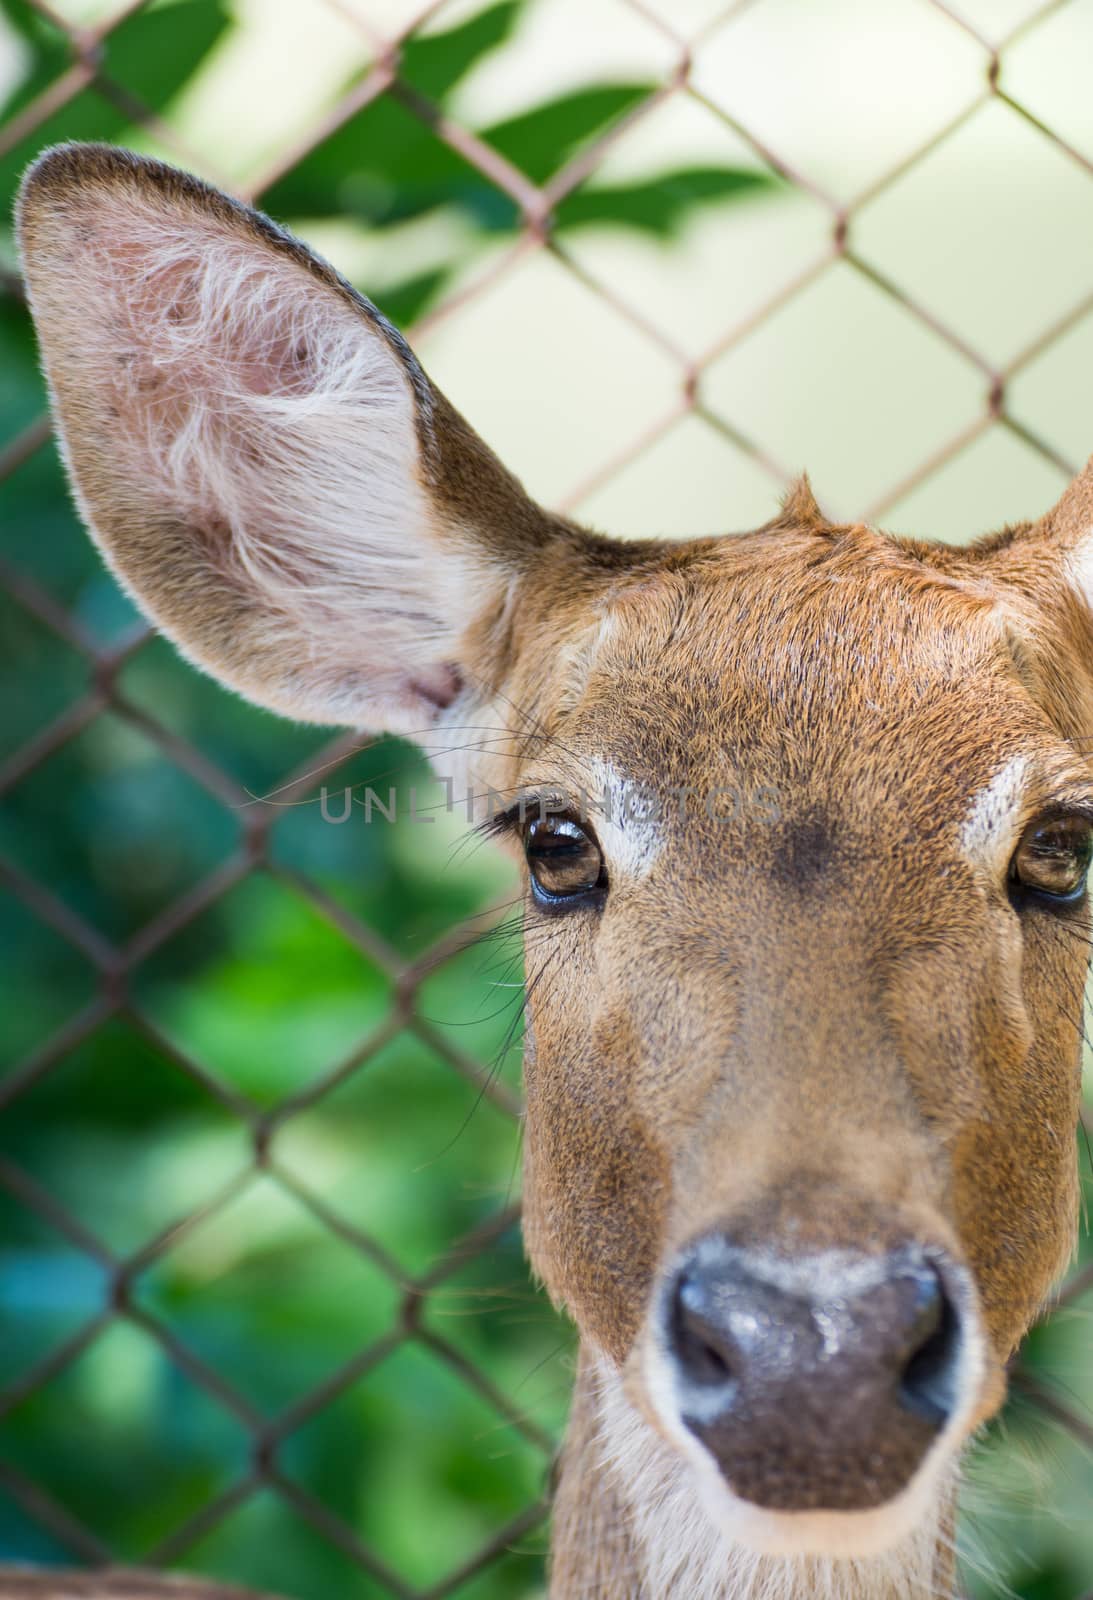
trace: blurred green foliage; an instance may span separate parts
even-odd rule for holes
[[[293,1417],[273,1456],[275,1473],[307,1493],[410,1584],[434,1584],[543,1493],[549,1457],[538,1435],[558,1437],[568,1396],[570,1336],[528,1280],[515,1227],[448,1276],[426,1302],[422,1335],[397,1345],[313,1408],[292,1413],[315,1386],[399,1324],[400,1282],[430,1269],[458,1237],[495,1214],[518,1185],[518,1124],[456,1070],[452,1059],[482,1062],[515,1092],[518,1052],[506,1047],[518,1001],[519,953],[511,940],[491,940],[436,969],[403,1027],[391,1025],[396,999],[391,973],[342,935],[337,917],[354,918],[406,962],[506,891],[508,873],[491,855],[456,849],[457,828],[324,823],[314,797],[277,813],[270,871],[246,876],[140,963],[130,996],[3,1111],[0,1150],[132,1271],[124,1317],[98,1325],[110,1293],[109,1274],[60,1227],[0,1188],[0,1391],[89,1327],[78,1356],[0,1418],[0,1452],[123,1561],[155,1557],[309,1600],[387,1594],[346,1549],[272,1488],[238,1497],[201,1537],[175,1548],[174,1531],[251,1472],[250,1428],[262,1419]],[[182,737],[257,797],[318,756],[324,738],[249,708],[188,669],[163,642],[151,641],[126,658],[108,706],[6,792],[0,805],[0,852],[120,947],[239,850],[245,819],[164,752],[155,727]],[[261,197],[271,212],[301,226],[337,218],[374,233],[440,210],[456,211],[481,242],[518,227],[515,205],[393,97],[381,97],[339,127]],[[93,553],[70,506],[55,449],[43,446],[0,481],[0,557],[45,588],[103,647],[123,642],[137,619]],[[13,894],[0,899],[5,985],[0,1073],[14,1073],[95,999],[92,964]],[[223,0],[175,0],[132,15],[105,42],[103,70],[146,106],[162,113],[233,27]],[[1,761],[21,749],[89,687],[89,663],[0,587]],[[626,185],[579,187],[557,206],[558,231],[596,225],[670,240],[694,209],[773,193],[774,181],[750,168],[677,169]],[[637,82],[585,85],[476,133],[539,184],[653,91]],[[442,110],[464,76],[520,28],[524,0],[505,0],[405,48],[401,78]],[[0,161],[0,218],[6,218],[20,170],[42,145],[65,138],[141,138],[128,109],[89,86],[45,118]],[[25,308],[0,294],[0,448],[40,415],[45,404]],[[1083,1539],[1041,1518],[1006,1570],[1015,1593],[1039,1600],[1071,1600],[1082,1584]],[[67,68],[70,46],[25,0],[2,0],[0,19],[24,51],[25,69],[0,117],[9,121]],[[462,1600],[508,1600],[537,1591],[544,1539],[539,1530],[458,1586]],[[0,1492],[0,1558],[54,1562],[80,1555],[18,1499]],[[418,757],[391,741],[361,751],[332,785],[427,782]],[[408,323],[444,293],[460,259],[391,284],[383,308]],[[336,1087],[273,1127],[264,1169],[255,1168],[251,1121],[345,1064]],[[1072,1321],[1039,1337],[1029,1359],[1043,1373],[1075,1356]],[[460,1363],[466,1362],[530,1419],[526,1431],[505,1421]],[[145,1261],[141,1250],[221,1195],[227,1198]],[[1018,1407],[1009,1424],[1020,1450],[1044,1424]],[[988,1478],[1006,1472],[1014,1447],[991,1440]],[[297,873],[330,898],[327,911],[298,889]],[[218,1373],[232,1397],[208,1392],[202,1370]],[[206,1083],[184,1071],[179,1054],[201,1063]]]

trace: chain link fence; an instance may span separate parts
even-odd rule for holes
[[[211,847],[209,859],[184,856],[180,870],[186,881],[167,883],[156,904],[138,895],[123,916],[96,915],[94,895],[68,894],[54,862],[7,831],[0,875],[13,912],[12,947],[48,935],[51,953],[43,966],[58,1005],[46,1028],[27,1038],[16,1023],[26,997],[10,996],[16,1047],[0,1083],[0,1110],[10,1126],[25,1104],[40,1107],[28,1150],[0,1141],[0,1184],[7,1198],[11,1230],[30,1252],[55,1256],[68,1274],[89,1274],[84,1295],[59,1313],[26,1278],[9,1274],[4,1302],[13,1326],[26,1317],[26,1337],[0,1375],[0,1488],[8,1500],[8,1544],[19,1554],[92,1565],[126,1559],[171,1566],[180,1564],[308,1595],[313,1592],[415,1597],[524,1595],[534,1593],[540,1579],[551,1462],[555,1451],[566,1375],[556,1347],[561,1335],[517,1266],[517,1210],[501,1170],[515,1149],[520,1107],[508,1038],[486,1037],[474,1012],[463,1036],[437,1006],[459,1004],[466,986],[480,993],[465,961],[471,948],[500,953],[503,979],[511,975],[504,914],[510,898],[495,866],[483,870],[493,897],[484,907],[467,891],[438,931],[425,914],[410,922],[428,945],[406,958],[406,922],[393,915],[380,924],[328,882],[328,861],[277,849],[277,838],[305,812],[314,825],[319,787],[332,789],[334,808],[343,787],[380,778],[392,757],[353,733],[317,745],[296,732],[261,734],[261,802],[237,763],[221,757],[225,742],[254,714],[215,703],[213,739],[195,716],[172,717],[174,685],[190,677],[136,619],[113,610],[108,628],[84,601],[86,574],[69,579],[67,552],[80,537],[59,502],[59,481],[40,389],[28,378],[10,411],[10,434],[0,442],[0,488],[44,480],[48,527],[25,529],[3,556],[0,574],[13,641],[10,709],[17,736],[8,741],[0,774],[0,797],[31,796],[20,815],[32,832],[48,830],[52,813],[41,797],[63,780],[65,754],[108,724],[110,739],[91,748],[102,785],[125,767],[125,738],[135,738],[186,785],[175,825],[158,814],[150,832],[152,848],[169,849],[171,825],[188,831],[187,815],[225,813],[236,831],[229,848]],[[324,104],[307,128],[285,108],[291,135],[250,162],[249,176],[228,172],[222,181],[246,198],[291,218],[306,210],[290,183],[319,154],[351,146],[363,117],[382,107],[395,128],[425,136],[440,181],[471,196],[480,219],[496,208],[500,223],[488,223],[489,249],[442,281],[402,288],[384,303],[407,324],[411,341],[428,343],[437,332],[471,318],[534,258],[549,258],[614,325],[623,325],[655,352],[661,379],[654,415],[638,418],[630,436],[603,451],[556,500],[580,512],[652,455],[684,424],[702,423],[703,438],[754,473],[770,497],[800,463],[783,461],[775,444],[725,413],[707,379],[728,356],[809,294],[833,270],[854,274],[939,343],[977,387],[975,412],[884,484],[874,483],[848,511],[878,518],[942,475],[987,435],[1008,434],[1048,469],[1045,482],[1061,481],[1078,467],[1065,446],[1010,405],[1013,386],[1020,375],[1080,331],[1093,305],[1093,268],[1084,269],[1084,291],[1042,317],[1032,334],[1002,360],[875,261],[857,244],[858,215],[933,161],[987,110],[1012,118],[1046,142],[1084,185],[1093,174],[1093,154],[1057,128],[1043,106],[1027,104],[1008,85],[1007,63],[1015,50],[1076,8],[1064,2],[958,7],[939,0],[914,0],[916,9],[940,30],[937,47],[974,59],[976,90],[849,197],[817,177],[808,160],[775,145],[729,96],[719,94],[709,66],[709,50],[732,51],[734,38],[764,6],[763,0],[674,6],[669,0],[613,0],[619,26],[641,23],[662,64],[656,79],[608,98],[577,139],[557,140],[544,159],[531,140],[527,162],[518,161],[519,143],[475,130],[451,111],[430,63],[429,42],[447,27],[448,50],[477,26],[474,7],[408,3],[372,15],[365,0],[315,0],[311,7],[336,13],[345,38],[357,36],[363,64],[336,103]],[[808,198],[821,225],[807,260],[793,262],[726,325],[709,326],[699,344],[678,335],[655,296],[640,302],[620,288],[609,271],[598,271],[559,220],[579,218],[579,206],[604,172],[615,172],[629,145],[666,105],[696,110],[720,123],[746,155],[737,187],[764,184]],[[102,136],[137,142],[217,180],[216,155],[190,148],[175,110],[179,81],[171,70],[172,14],[186,9],[137,1],[114,6],[23,0],[9,7],[13,37],[36,40],[38,77],[12,101],[0,131],[0,164],[10,179],[40,146],[60,136]],[[365,1028],[350,1007],[333,1058],[304,1034],[287,1037],[290,1064],[283,1079],[256,1087],[237,1063],[247,1057],[247,1041],[224,1050],[221,1023],[235,1004],[251,1017],[245,983],[227,986],[218,1020],[208,1026],[174,1027],[157,997],[204,981],[208,919],[256,880],[286,893],[321,930],[323,961],[336,965],[351,951],[375,1003]],[[80,1159],[41,1160],[41,1138],[59,1082],[78,1059],[90,1074],[105,1071],[120,1027],[128,1042],[171,1074],[170,1106],[186,1084],[180,1116],[211,1107],[239,1136],[230,1159],[217,1156],[199,1201],[194,1203],[189,1171],[164,1202],[155,1225],[139,1238],[122,1226],[99,1226],[94,1198],[83,1201]],[[327,1194],[309,1175],[319,1168],[284,1154],[286,1137],[329,1104],[338,1123],[343,1094],[391,1064],[413,1074],[406,1051],[423,1062],[412,1093],[443,1098],[447,1079],[460,1087],[446,1110],[453,1136],[483,1117],[494,1117],[482,1190],[464,1193],[470,1180],[460,1172],[454,1181],[457,1200],[417,1235],[414,1250],[393,1242],[404,1221],[380,1207],[365,1222],[343,1196]],[[245,1368],[277,1367],[305,1336],[289,1322],[223,1367],[207,1321],[189,1338],[185,1297],[176,1285],[145,1292],[158,1270],[192,1247],[202,1259],[206,1283],[232,1267],[232,1241],[249,1225],[240,1218],[258,1184],[260,1206],[287,1206],[303,1234],[303,1256],[333,1240],[352,1296],[351,1259],[365,1272],[358,1337],[350,1349],[326,1347],[317,1366],[296,1372],[285,1391],[266,1391]],[[116,1384],[120,1408],[140,1362],[154,1362],[160,1384],[183,1386],[182,1412],[194,1429],[206,1426],[208,1406],[231,1444],[217,1468],[190,1472],[159,1487],[150,1476],[146,1499],[163,1501],[156,1516],[115,1507],[97,1524],[99,1501],[55,1461],[58,1448],[94,1461],[96,1475],[111,1444],[79,1410],[79,1397],[95,1373]],[[362,1455],[375,1463],[366,1491],[385,1508],[384,1474],[398,1474],[418,1531],[391,1545],[368,1531],[372,1523],[341,1491],[329,1457],[322,1471],[299,1470],[294,1445],[375,1377],[396,1405],[392,1416],[354,1412],[334,1441],[343,1459]],[[438,1512],[424,1489],[413,1489],[413,1462],[403,1470],[395,1440],[409,1440],[409,1451],[428,1453],[431,1416],[444,1418],[448,1427],[469,1429],[466,1451],[489,1455],[501,1436],[499,1476],[481,1491],[488,1527],[472,1521],[450,1537],[433,1519],[457,1516],[459,1493]],[[1081,1450],[1093,1449],[1093,1428],[1082,1400],[1051,1380],[1046,1360],[1036,1360],[1034,1355],[1013,1374],[1017,1404],[1056,1427]],[[550,1402],[538,1416],[520,1392],[520,1363],[554,1361]],[[299,1528],[297,1556],[271,1570],[259,1548],[285,1518]],[[287,945],[266,951],[262,961],[297,1000],[297,949],[289,932]],[[1051,1568],[1049,1545],[1044,1556],[1044,1594],[1078,1596],[1086,1587],[1069,1567]],[[26,323],[14,259],[7,261],[0,289],[10,327]],[[34,718],[21,718],[17,700],[41,673],[50,676],[48,715],[35,700]],[[142,989],[141,975],[165,952],[184,951],[163,989]],[[1093,1266],[1085,1265],[1065,1288],[1060,1305],[1073,1311],[1093,1287]],[[260,898],[217,934],[216,951],[273,904]],[[408,1415],[436,1372],[462,1399],[426,1398],[424,1420]],[[119,1345],[109,1369],[93,1365],[118,1327],[139,1333],[139,1345]],[[308,1294],[306,1275],[278,1280],[275,1291],[290,1305]],[[442,1571],[405,1553],[415,1541],[445,1552]],[[46,541],[60,518],[66,524],[57,546],[61,581],[54,583]],[[512,1333],[512,1307],[536,1329],[532,1344]],[[471,1283],[475,1267],[502,1259],[501,1274]],[[462,1329],[468,1319],[497,1328],[469,1342]],[[601,186],[607,220],[624,189]],[[430,1130],[417,1153],[422,1164],[438,1159]],[[60,1394],[66,1421],[49,1420],[48,1395]],[[82,1000],[65,1009],[80,987],[66,978],[73,962],[83,975]],[[112,1162],[111,1150],[91,1142],[86,1161]],[[292,770],[278,772],[270,750],[293,753]],[[644,196],[647,203],[672,202],[671,185]],[[227,1298],[249,1294],[247,1279],[232,1286],[229,1271]],[[158,1444],[167,1457],[185,1448],[166,1436]],[[99,871],[100,897],[111,881],[109,860]],[[397,875],[384,882],[396,899],[406,885]],[[586,369],[578,380],[595,391],[599,373]],[[305,1574],[309,1561],[324,1580],[313,1589]],[[338,1320],[324,1298],[314,1317]],[[260,1502],[270,1510],[251,1522],[248,1509]],[[394,1088],[398,1116],[414,1117]],[[118,1182],[144,1183],[144,1167]],[[480,1152],[472,1137],[467,1162],[469,1170]],[[147,685],[165,686],[166,708]],[[138,39],[131,30],[147,23],[151,30]],[[575,19],[574,49],[581,45],[580,22]],[[517,367],[520,352],[510,347],[507,358]],[[475,1486],[463,1477],[464,1502]],[[254,1048],[273,1048],[263,1034]],[[497,1025],[510,1029],[511,1009]],[[141,71],[130,70],[140,48]],[[141,678],[141,661],[154,663]]]

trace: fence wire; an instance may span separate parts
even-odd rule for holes
[[[466,1593],[473,1579],[546,1524],[555,1437],[527,1417],[480,1366],[425,1321],[426,1305],[470,1259],[490,1252],[517,1220],[518,1206],[503,1205],[418,1276],[408,1275],[378,1237],[351,1224],[277,1161],[274,1135],[365,1067],[397,1029],[416,1034],[516,1124],[519,1100],[487,1067],[440,1038],[417,1004],[424,980],[463,949],[482,924],[457,929],[410,963],[304,874],[279,864],[269,850],[279,813],[255,806],[233,774],[125,695],[119,675],[151,638],[142,625],[107,647],[36,578],[5,558],[0,566],[0,588],[82,661],[86,687],[0,767],[0,796],[12,790],[108,712],[129,724],[244,825],[239,849],[124,941],[111,939],[16,861],[0,861],[2,887],[90,963],[97,977],[95,997],[0,1079],[0,1115],[52,1074],[75,1048],[119,1016],[250,1130],[250,1162],[215,1194],[127,1254],[108,1248],[85,1222],[11,1158],[0,1159],[0,1185],[96,1265],[109,1288],[100,1311],[10,1382],[0,1372],[0,1420],[73,1365],[112,1324],[125,1320],[140,1327],[188,1379],[233,1415],[247,1435],[249,1459],[244,1470],[144,1555],[149,1564],[172,1565],[250,1497],[271,1490],[386,1594],[416,1600]],[[849,202],[834,196],[695,80],[706,42],[729,31],[763,0],[735,0],[686,37],[674,26],[672,0],[617,0],[661,33],[675,62],[654,90],[539,184],[400,74],[404,50],[446,8],[443,0],[411,8],[401,29],[386,37],[348,0],[322,0],[365,36],[373,65],[348,95],[250,182],[241,197],[254,202],[364,108],[385,98],[396,103],[516,207],[521,222],[515,242],[424,316],[427,327],[462,316],[530,255],[545,251],[618,317],[655,342],[676,368],[676,394],[655,424],[603,462],[570,498],[573,503],[620,475],[686,416],[699,416],[781,484],[789,478],[761,440],[728,423],[709,406],[702,387],[707,370],[840,262],[862,276],[975,370],[982,382],[982,412],[860,511],[875,518],[942,469],[990,428],[1001,425],[1058,470],[1071,475],[1078,465],[1009,411],[1012,380],[1093,310],[1093,288],[1001,366],[967,337],[857,252],[856,214],[941,148],[990,102],[1032,127],[1085,177],[1093,177],[1093,161],[1005,88],[1006,53],[1064,8],[1069,0],[1047,0],[997,41],[945,0],[920,0],[981,50],[982,88],[955,116]],[[637,307],[586,268],[554,233],[555,213],[656,108],[672,100],[691,101],[724,124],[767,169],[825,209],[828,226],[824,250],[731,328],[712,330],[704,352],[688,356],[657,322],[655,307]],[[495,1530],[460,1566],[425,1588],[409,1583],[336,1511],[282,1468],[280,1448],[324,1407],[403,1346],[413,1343],[451,1371],[542,1456],[543,1492]],[[134,995],[132,981],[140,966],[252,874],[285,881],[390,980],[394,997],[388,1026],[359,1041],[344,1061],[270,1107],[258,1109],[208,1065],[167,1038]],[[387,1331],[274,1416],[267,1415],[133,1294],[142,1273],[195,1230],[224,1212],[257,1171],[391,1280],[398,1307]],[[0,160],[88,91],[154,138],[182,167],[195,164],[157,107],[144,104],[111,68],[111,37],[151,0],[129,0],[93,26],[76,26],[46,0],[25,0],[66,41],[67,62],[51,83],[0,127]],[[110,1565],[117,1553],[50,1490],[12,1462],[0,1458],[0,1485],[77,1563]],[[1013,1383],[1030,1403],[1092,1451],[1093,1426],[1074,1404],[1019,1365]],[[314,793],[316,770],[328,784],[360,748],[359,734],[337,737],[277,786],[281,803]],[[42,414],[0,445],[0,481],[12,475],[48,444],[51,424]],[[1067,1284],[1059,1304],[1070,1307],[1093,1288],[1093,1266]],[[18,276],[6,271],[0,293],[20,299]]]

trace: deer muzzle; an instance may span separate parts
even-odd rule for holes
[[[951,1434],[968,1397],[970,1285],[965,1269],[944,1250],[906,1239],[876,1255],[837,1247],[799,1255],[735,1242],[727,1230],[705,1233],[684,1250],[666,1280],[658,1308],[660,1349],[679,1422],[712,1459],[733,1498],[770,1512],[862,1512],[884,1507],[906,1490],[944,1434]]]

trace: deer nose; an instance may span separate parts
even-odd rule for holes
[[[939,1253],[910,1243],[880,1257],[833,1249],[796,1259],[738,1247],[721,1234],[701,1239],[689,1252],[667,1295],[665,1339],[684,1423],[712,1455],[730,1487],[740,1498],[773,1510],[856,1510],[880,1506],[904,1489],[957,1404],[962,1324],[945,1278],[958,1282],[958,1270]]]

